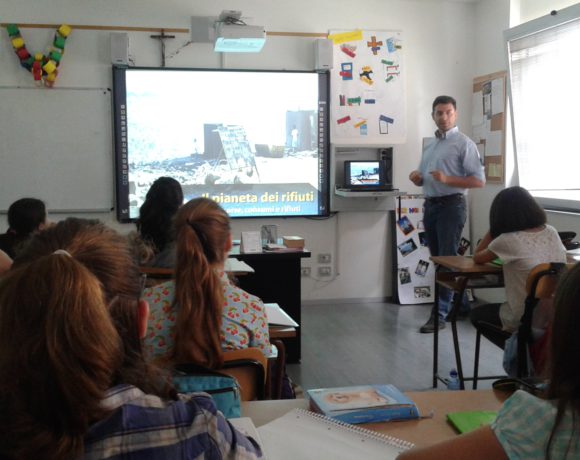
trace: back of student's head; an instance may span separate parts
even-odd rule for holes
[[[554,302],[554,318],[552,327],[551,352],[550,357],[551,387],[552,391],[557,393],[557,398],[567,398],[580,404],[580,366],[576,365],[577,360],[580,355],[580,307],[580,264],[577,264],[562,280],[557,289]]]
[[[46,222],[46,210],[44,202],[35,198],[22,198],[12,203],[9,208],[7,217],[8,219],[9,228],[15,233],[20,236],[26,236],[31,234],[37,230]]]
[[[214,201],[206,198],[196,198],[183,205],[179,210],[175,218],[177,257],[175,272],[176,293],[175,301],[178,306],[178,312],[174,356],[176,361],[191,361],[211,367],[220,366],[222,359],[220,333],[223,304],[223,290],[216,268],[224,262],[230,239],[230,225],[229,216],[221,206]]]
[[[37,258],[29,264],[23,264],[9,272],[0,285],[0,433],[0,458],[81,458],[83,450],[83,438],[90,425],[104,416],[101,401],[114,380],[123,360],[122,342],[112,320],[99,279],[75,257],[59,252]]]
[[[546,224],[547,220],[545,212],[529,192],[525,188],[518,186],[513,186],[500,191],[493,200],[490,210],[490,233],[493,239],[501,234],[530,229]]]
[[[137,225],[140,234],[143,239],[154,245],[157,251],[162,251],[173,239],[172,219],[183,202],[183,192],[180,183],[176,180],[170,177],[159,177],[152,185],[147,194],[144,202],[140,209],[139,219]]]
[[[116,327],[123,339],[123,365],[115,379],[121,382],[133,384],[148,392],[160,393],[156,383],[149,378],[150,369],[143,361],[139,331],[137,325],[138,318],[137,305],[141,292],[140,277],[139,270],[126,238],[97,220],[90,220],[74,218],[68,218],[44,230],[35,236],[17,257],[14,262],[14,267],[25,265],[37,259],[50,254],[59,249],[66,250],[74,260],[88,269],[98,280],[101,284],[106,302]],[[74,291],[66,291],[70,296],[74,295]]]
[[[35,236],[16,258],[14,262],[15,267],[25,264],[59,249],[64,249],[96,275],[105,290],[106,299],[109,303],[117,296],[125,296],[135,300],[140,295],[139,272],[129,248],[126,238],[97,220],[91,220],[75,218],[69,218],[57,223]]]
[[[580,367],[577,362],[580,351],[580,299],[580,264],[576,264],[564,277],[558,285],[554,301],[554,317],[552,327],[549,358],[549,382],[547,398],[553,400],[557,400],[557,413],[556,422],[552,431],[548,445],[548,452],[554,435],[557,431],[558,427],[566,409],[571,410],[575,413],[576,425],[580,416]]]

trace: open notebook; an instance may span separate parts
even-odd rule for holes
[[[364,459],[368,460],[379,459],[385,460],[394,459],[402,452],[410,448],[413,444],[356,426],[343,423],[309,411],[299,409],[295,409],[283,416],[257,429],[260,437],[265,455],[270,460],[297,460],[317,458],[340,460]]]

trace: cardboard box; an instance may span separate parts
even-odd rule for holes
[[[297,236],[284,236],[282,237],[283,243],[284,245],[289,248],[294,248],[303,249],[305,245],[305,243],[304,238]]]

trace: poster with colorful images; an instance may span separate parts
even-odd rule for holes
[[[396,283],[397,296],[400,304],[409,304],[430,303],[434,301],[434,288],[435,268],[430,258],[423,222],[423,206],[424,198],[420,195],[405,195],[400,197],[400,214],[398,205],[395,211],[395,224],[394,229],[396,241],[396,268],[397,272]]]
[[[355,31],[331,31],[328,37],[333,43],[333,68],[331,72],[331,142],[337,144],[355,145],[368,144],[391,144],[404,143],[406,136],[404,74],[402,33],[398,31]]]

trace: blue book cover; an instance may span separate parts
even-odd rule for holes
[[[393,385],[370,385],[330,388],[313,389],[307,391],[310,401],[311,409],[332,418],[343,422],[355,424],[396,420],[402,420],[419,418],[419,412],[415,404]]]

